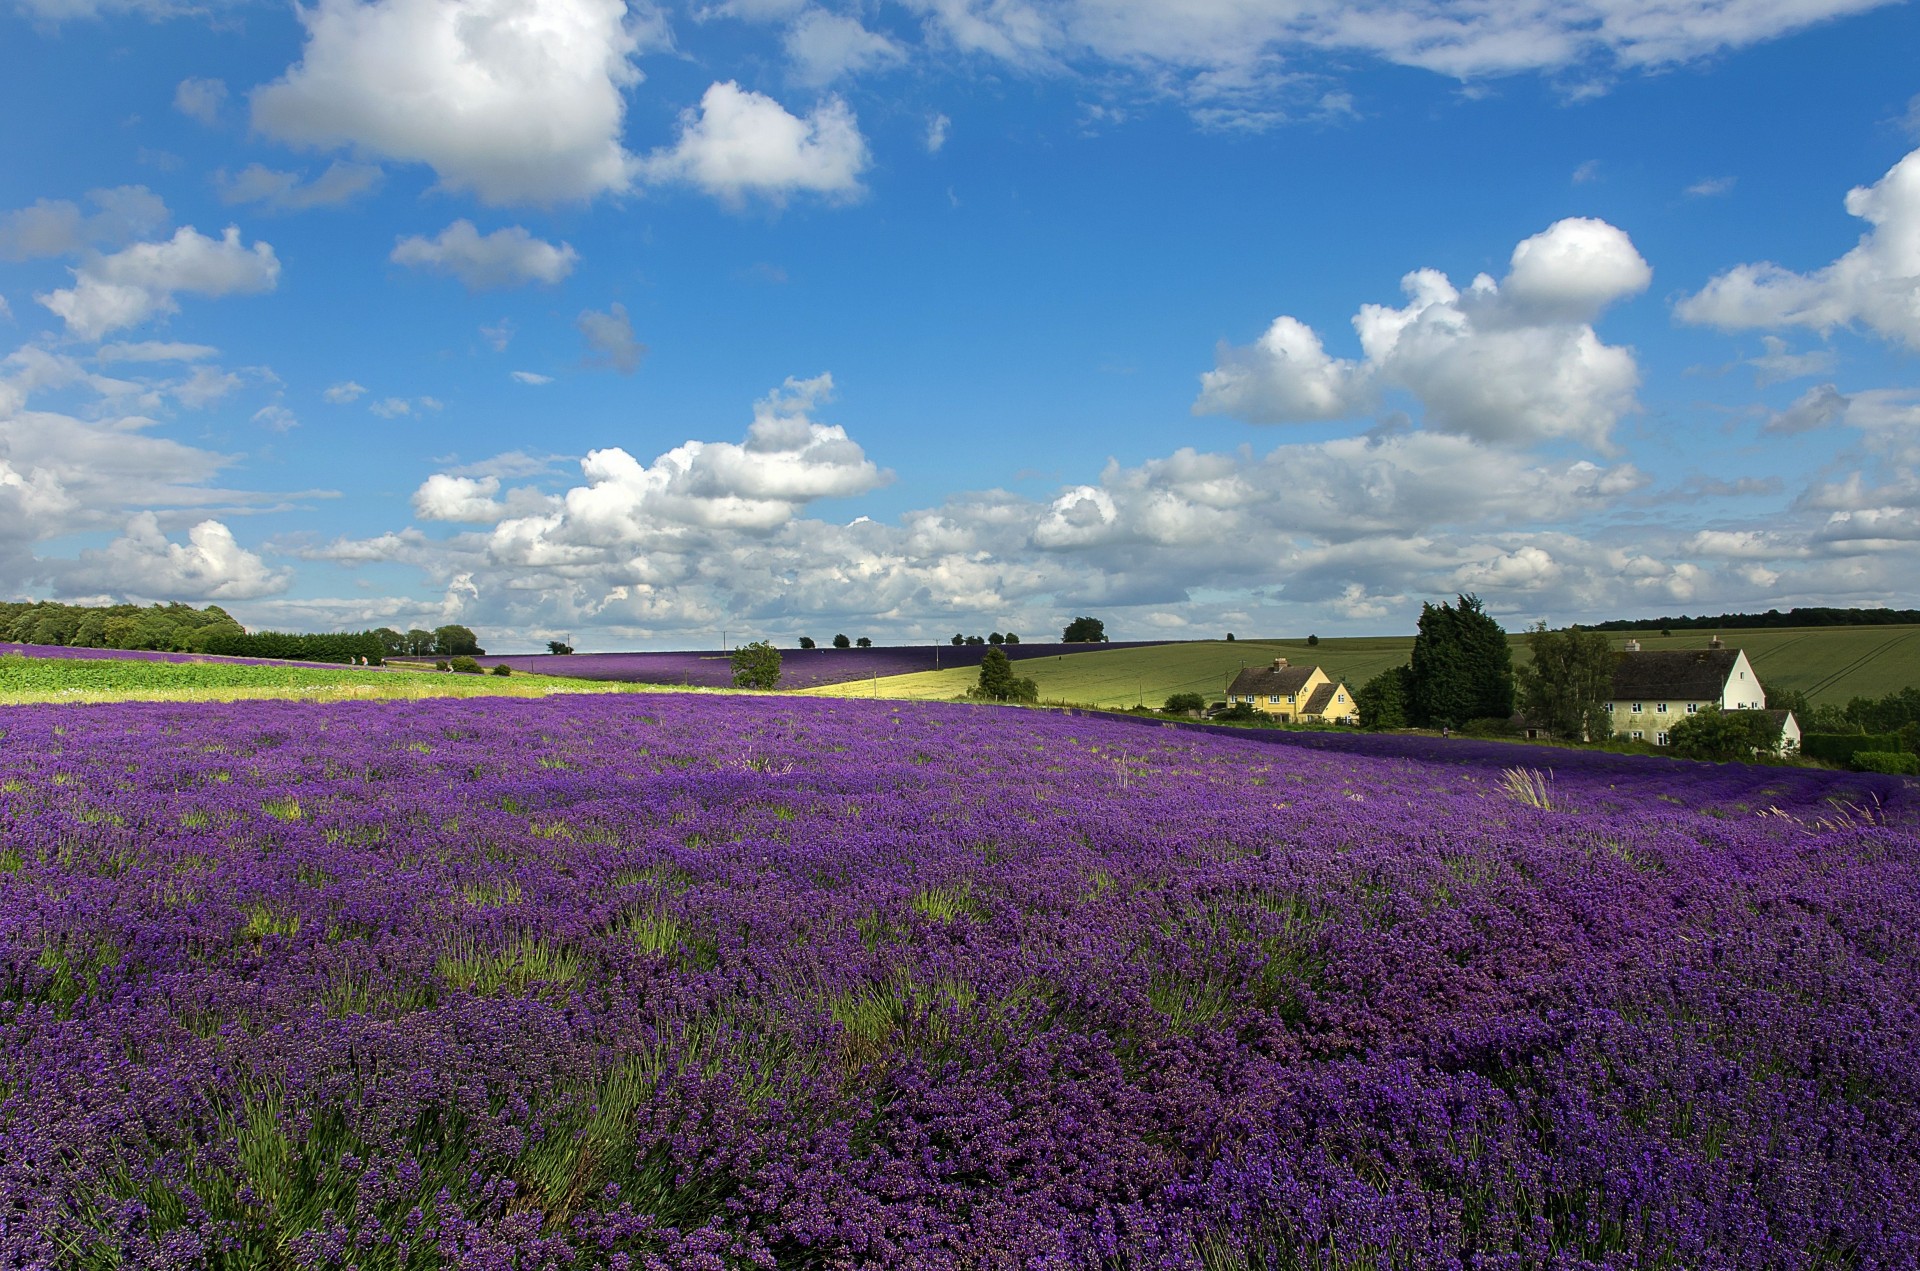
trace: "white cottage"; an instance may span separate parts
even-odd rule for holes
[[[1763,710],[1766,706],[1764,691],[1743,650],[1723,648],[1717,638],[1706,649],[1642,651],[1633,640],[1616,656],[1611,702],[1606,703],[1616,733],[1662,745],[1668,744],[1672,725],[1711,706],[1724,710]],[[1797,743],[1799,729],[1795,721],[1790,732]]]

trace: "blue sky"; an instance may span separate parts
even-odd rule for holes
[[[1121,638],[1409,631],[1421,603],[1473,590],[1509,625],[1820,604],[1913,606],[1920,571],[1920,10],[1876,3],[1592,0],[1582,6],[1131,0],[739,0],[656,8],[610,0],[317,0],[311,7],[162,0],[5,0],[0,45],[0,593],[220,603],[250,625],[303,629],[466,622],[502,651],[570,633],[581,648],[680,647],[845,631],[891,642],[1002,628],[1037,638],[1088,612]]]

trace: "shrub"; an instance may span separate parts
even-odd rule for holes
[[[1902,750],[1901,737],[1897,733],[1859,734],[1807,733],[1801,739],[1801,754],[1806,757],[1841,765],[1848,765],[1858,752],[1896,752]]]
[[[1851,756],[1849,765],[1854,771],[1898,775],[1920,775],[1920,755],[1901,751],[1863,751],[1857,751]]]
[[[781,655],[776,648],[766,641],[756,641],[738,646],[731,654],[732,677],[735,688],[766,690],[774,689],[780,680],[782,669]]]
[[[435,671],[447,672],[451,669],[448,661],[444,659],[440,659],[434,663]]]
[[[1200,693],[1187,692],[1171,694],[1166,700],[1163,709],[1168,714],[1184,714],[1190,712],[1197,712],[1205,709],[1205,699]]]
[[[512,668],[503,663],[494,666],[491,670],[491,674],[502,677],[506,677],[512,675]]]
[[[1482,717],[1468,720],[1457,729],[1463,736],[1481,738],[1509,737],[1516,734],[1510,718],[1494,717]]]
[[[1711,707],[1676,723],[1668,735],[1670,752],[1680,757],[1715,761],[1750,760],[1758,754],[1773,755],[1780,749],[1781,727],[1768,712],[1749,710],[1724,711]]]
[[[448,665],[452,672],[464,674],[483,674],[482,668],[472,656],[461,655],[450,658]]]

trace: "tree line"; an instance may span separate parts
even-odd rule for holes
[[[198,609],[185,604],[87,606],[41,601],[0,603],[0,640],[14,643],[140,651],[178,652],[301,661],[378,664],[390,658],[476,656],[484,653],[472,629],[458,624],[402,632],[386,627],[357,632],[322,633],[250,632],[217,604]]]
[[[1667,617],[1639,620],[1610,620],[1592,625],[1591,630],[1606,631],[1642,630],[1749,629],[1792,627],[1920,624],[1920,609],[1797,607],[1783,613],[1775,608],[1762,613],[1733,613],[1710,617]]]

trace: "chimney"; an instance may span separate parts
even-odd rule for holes
[[[1288,665],[1288,659],[1283,657],[1273,659],[1273,669],[1277,670],[1286,668]]]
[[[1626,652],[1635,653],[1641,651],[1641,647],[1640,642],[1636,639],[1628,639],[1625,643],[1624,647]]]
[[[1708,646],[1709,650],[1719,650],[1723,648],[1723,643],[1720,637],[1716,635],[1710,638]]]

